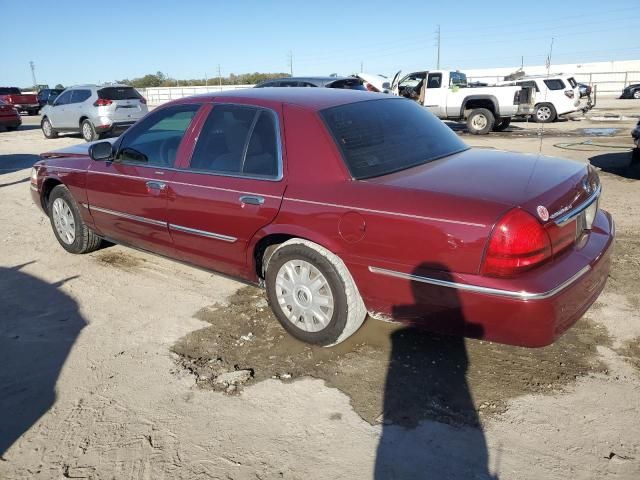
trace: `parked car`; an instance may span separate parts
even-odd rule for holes
[[[548,76],[526,76],[514,81],[500,82],[500,84],[518,85],[531,87],[535,89],[535,106],[533,114],[534,121],[541,123],[550,123],[556,121],[560,116],[579,111],[587,111],[590,107],[586,101],[581,101],[581,93],[577,83],[573,76],[559,75]]]
[[[426,107],[440,119],[447,120],[466,121],[468,131],[473,134],[486,134],[492,131],[502,131],[508,127],[513,116],[531,114],[533,106],[533,92],[531,88],[515,86],[469,87],[466,76],[463,72],[438,70],[413,72],[401,78],[399,71],[392,81],[391,92],[412,99]]]
[[[16,108],[19,111],[26,111],[30,115],[37,115],[40,108],[36,94],[22,93],[20,89],[16,87],[0,87],[0,99]]]
[[[8,104],[2,100],[0,100],[0,126],[4,127],[6,130],[11,131],[16,130],[22,123],[21,117],[18,112],[14,106]]]
[[[389,93],[391,86],[391,82],[388,77],[380,74],[359,73],[354,75],[361,79],[366,90],[373,91],[371,92]]]
[[[258,84],[253,88],[276,87],[320,87],[344,89],[365,90],[361,79],[352,77],[337,77],[329,76],[323,77],[320,76],[316,77],[288,77],[270,80]]]
[[[60,132],[79,132],[88,143],[108,135],[116,135],[127,129],[148,112],[146,101],[133,87],[122,85],[81,85],[65,89],[52,103],[44,106],[41,112],[42,117],[41,126],[45,138],[56,138]]]
[[[632,84],[624,88],[624,89],[620,97],[622,99],[640,99],[640,83],[636,83],[638,84]]]
[[[39,91],[37,97],[40,108],[49,103],[53,103],[53,102],[58,95],[64,91],[64,89],[50,89],[46,88]]]
[[[425,328],[523,346],[541,346],[551,343],[583,315],[603,289],[608,275],[614,231],[612,216],[599,208],[600,183],[595,169],[580,162],[482,149],[470,149],[452,130],[415,102],[385,94],[331,89],[282,88],[238,90],[185,98],[160,106],[118,138],[46,153],[35,165],[31,178],[32,199],[49,216],[54,234],[61,246],[70,253],[85,253],[99,248],[103,239],[144,249],[265,286],[269,304],[285,329],[304,342],[332,346],[353,334],[369,314]]]
[[[631,132],[635,147],[632,153],[632,158],[635,162],[636,161],[640,160],[640,119],[637,124],[633,130]]]

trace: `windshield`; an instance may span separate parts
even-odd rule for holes
[[[351,175],[356,179],[363,179],[387,174],[419,165],[459,152],[468,148],[454,132],[424,108],[409,100],[391,98],[382,100],[366,101],[338,106],[321,111],[321,115],[333,136]]]
[[[0,87],[0,95],[17,95],[21,94],[20,90],[18,88],[12,87],[7,87],[9,88],[4,87]]]

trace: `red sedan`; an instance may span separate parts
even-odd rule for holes
[[[21,117],[16,109],[12,105],[8,104],[2,100],[0,100],[0,126],[4,126],[6,130],[11,131],[16,130],[22,123]]]
[[[601,188],[596,171],[582,163],[533,155],[470,149],[450,130],[425,109],[406,99],[357,91],[293,88],[285,89],[255,89],[192,97],[168,103],[150,113],[118,139],[44,154],[33,170],[31,185],[34,201],[49,215],[54,233],[62,247],[73,254],[96,250],[103,239],[131,245],[265,286],[270,305],[282,325],[301,341],[333,346],[358,330],[366,316],[389,318],[429,329],[524,346],[542,346],[551,343],[582,316],[603,289],[609,270],[614,228],[612,217],[597,206]]]

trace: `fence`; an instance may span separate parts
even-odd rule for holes
[[[253,87],[253,85],[221,85],[217,86],[199,86],[177,87],[154,87],[143,89],[138,89],[141,94],[146,98],[149,105],[158,105],[172,100],[194,95],[239,89],[244,89]]]
[[[599,94],[614,94],[619,95],[626,86],[636,83],[640,83],[640,71],[625,71],[623,72],[585,72],[570,74],[580,83],[585,83],[592,86],[597,86],[597,90]],[[491,75],[489,76],[469,76],[468,79],[473,82],[477,81],[487,83],[491,83],[503,81],[504,75]]]

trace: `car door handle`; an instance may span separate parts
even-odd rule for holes
[[[165,182],[155,181],[147,181],[146,184],[147,188],[153,190],[163,190],[167,187]]]
[[[260,196],[246,195],[244,195],[239,198],[240,202],[244,204],[256,205],[260,205],[264,204],[264,198]]]

